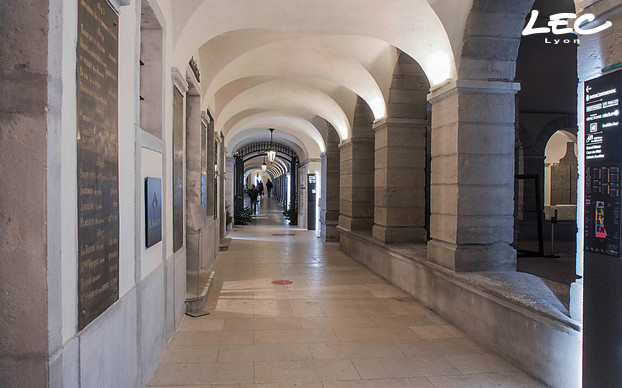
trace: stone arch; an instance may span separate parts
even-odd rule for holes
[[[537,155],[544,155],[545,149],[548,142],[551,137],[556,131],[564,129],[573,128],[575,137],[577,133],[576,118],[572,115],[566,115],[552,120],[546,125],[542,129],[539,134],[534,145],[534,149]]]
[[[534,144],[531,136],[526,129],[522,123],[518,123],[517,130],[515,133],[517,147],[522,148],[524,152],[531,152],[534,148]]]
[[[502,0],[474,0],[467,20],[458,69],[458,79],[498,81],[513,81],[515,77],[516,61],[525,18],[533,6],[534,0],[517,0],[509,2]]]
[[[297,34],[317,34],[332,33],[368,36],[387,42],[399,48],[418,60],[434,84],[439,84],[445,80],[455,76],[454,54],[447,32],[434,7],[424,0],[394,3],[382,3],[375,0],[362,0],[357,3],[357,18],[343,16],[352,14],[351,1],[339,0],[330,3],[278,2],[278,12],[275,12],[275,5],[235,1],[223,3],[213,0],[196,1],[194,6],[176,7],[174,10],[182,24],[174,38],[175,50],[174,64],[185,62],[204,42],[216,36],[243,28],[271,30],[278,26],[279,31],[290,31]],[[219,18],[226,22],[218,23],[206,23],[205,20]],[[283,19],[282,15],[296,15],[296,17]],[[235,16],[231,16],[231,9],[239,10]],[[422,33],[419,39],[411,35]],[[403,34],[410,30],[413,34]]]

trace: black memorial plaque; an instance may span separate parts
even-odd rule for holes
[[[113,304],[119,298],[119,217],[118,194],[118,67],[118,16],[105,0],[78,0],[77,78],[77,174],[78,196],[78,327],[80,331]]]
[[[585,201],[584,224],[584,250],[588,252],[620,257],[620,248],[621,244],[620,235],[620,173],[622,166],[622,141],[620,121],[620,101],[622,97],[622,72],[615,72],[585,83]]]
[[[161,179],[148,177],[145,182],[145,204],[146,226],[146,247],[149,248],[162,240],[162,207],[161,184]]]
[[[174,87],[173,112],[173,204],[173,251],[176,252],[183,246],[183,185],[184,173],[183,169],[184,151],[183,107],[183,95]]]

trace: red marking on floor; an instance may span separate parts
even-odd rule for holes
[[[278,281],[273,281],[272,284],[281,285],[286,285],[291,284],[294,282],[287,280],[276,280]]]

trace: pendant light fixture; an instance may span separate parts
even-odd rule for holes
[[[273,134],[274,128],[269,128],[270,134],[271,132],[270,139],[270,145],[267,151],[268,159],[272,164],[275,160],[276,156],[276,150],[273,144]]]
[[[264,158],[263,162],[261,166],[263,172],[264,170],[264,173],[267,169],[267,166],[265,160],[265,155]]]

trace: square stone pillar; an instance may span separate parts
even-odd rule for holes
[[[334,242],[339,241],[339,235],[337,228],[339,218],[340,194],[340,153],[337,143],[328,143],[326,152],[321,155],[322,165],[322,170],[321,174],[323,181],[321,187],[321,201],[320,205],[321,209],[320,215],[321,231],[321,236],[324,242]]]
[[[427,238],[427,232],[425,228],[425,187],[426,179],[425,175],[426,159],[426,133],[427,119],[401,119],[389,118],[378,121],[374,126],[375,136],[375,175],[374,216],[373,237],[385,243],[425,242]]]
[[[458,80],[445,85],[432,92],[427,99],[432,103],[431,174],[431,238],[427,250],[428,260],[455,271],[513,270],[516,265],[516,252],[510,245],[513,241],[514,147],[515,93],[520,89],[519,84],[506,82],[466,81]]]
[[[188,247],[187,252],[187,268],[196,270],[198,261],[198,246],[199,242],[198,237],[199,233],[196,231],[191,214],[191,208],[192,204],[201,204],[201,179],[202,169],[201,158],[202,154],[201,149],[202,143],[201,138],[202,122],[201,115],[200,96],[189,92],[186,96],[186,149],[185,151],[186,163],[186,242]]]
[[[374,200],[374,139],[370,137],[360,137],[347,140],[340,144],[340,205],[339,226],[347,230],[366,230],[371,231],[373,224]]]

